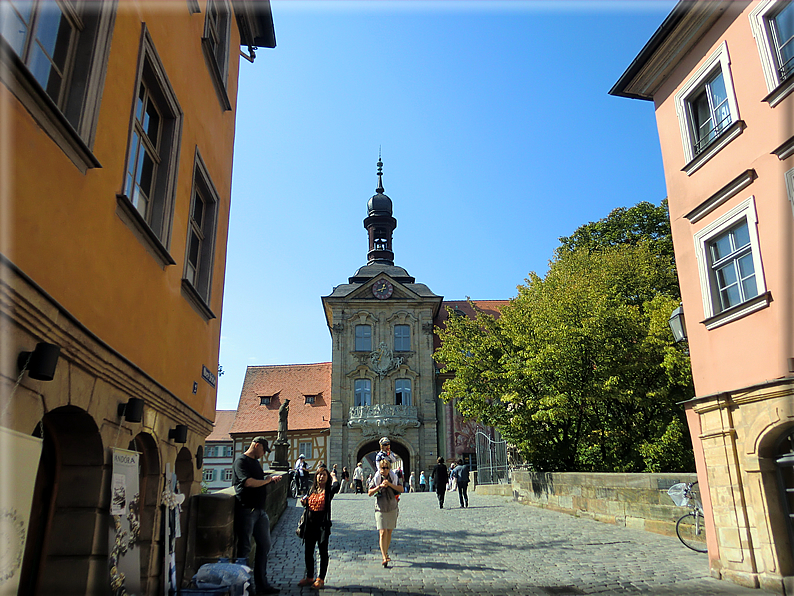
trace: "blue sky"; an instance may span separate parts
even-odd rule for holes
[[[374,194],[379,146],[382,150],[385,193],[391,197],[398,225],[393,240],[395,263],[445,299],[510,299],[531,270],[544,274],[559,237],[571,234],[579,225],[605,217],[612,209],[646,200],[657,204],[667,195],[652,103],[613,97],[607,93],[674,6],[675,1],[547,2],[404,1],[304,2],[272,1],[277,48],[259,50],[254,65],[241,60],[232,197],[220,358],[225,373],[218,382],[218,409],[236,409],[246,366],[331,361],[331,342],[320,300],[366,263],[367,237],[363,224],[367,200]]]

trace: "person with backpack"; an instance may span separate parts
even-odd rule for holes
[[[455,469],[457,480],[457,488],[459,496],[461,508],[468,507],[469,502],[468,497],[469,471],[468,467],[461,458],[458,465]]]

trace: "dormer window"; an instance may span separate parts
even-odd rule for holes
[[[260,405],[269,405],[271,402],[271,396],[260,396]]]
[[[305,395],[305,404],[313,405],[315,402],[316,396],[314,395]]]

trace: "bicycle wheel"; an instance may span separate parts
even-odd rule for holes
[[[705,524],[703,515],[698,510],[683,516],[677,521],[676,528],[677,536],[684,545],[694,551],[703,553],[707,552]]]
[[[299,493],[299,492],[296,479],[293,477],[292,481],[290,484],[290,496],[293,498],[297,498]]]

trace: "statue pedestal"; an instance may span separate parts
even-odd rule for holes
[[[289,454],[289,441],[279,442],[278,441],[274,443],[274,456],[271,468],[278,471],[286,471],[290,470],[290,463],[288,458]]]

